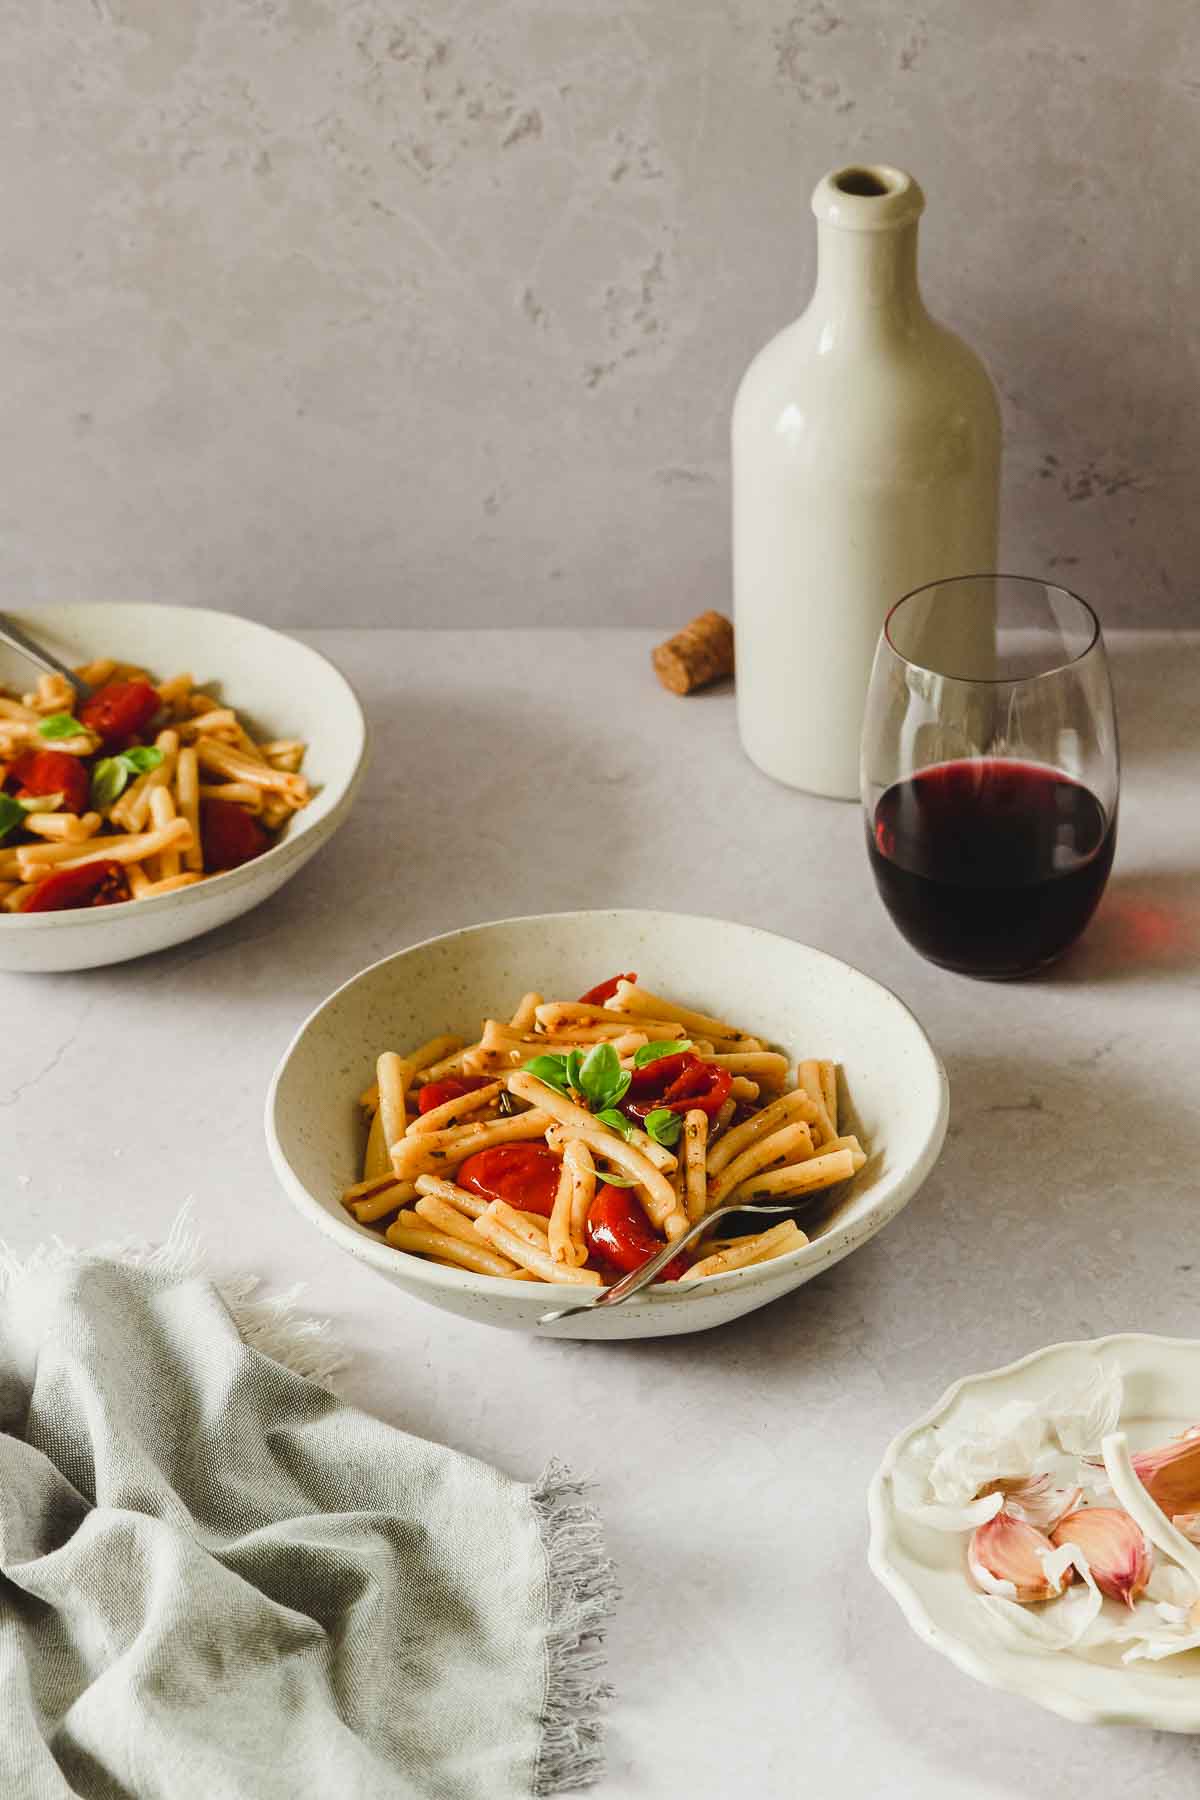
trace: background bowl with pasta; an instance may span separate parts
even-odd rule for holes
[[[143,667],[162,682],[185,670],[260,736],[301,741],[305,746],[303,768],[313,797],[287,821],[270,848],[238,867],[144,899],[75,910],[0,913],[0,971],[59,972],[108,965],[181,943],[236,918],[272,895],[325,844],[349,812],[366,764],[366,728],[358,701],[345,677],[314,649],[257,623],[213,610],[142,603],[51,605],[10,616],[72,668],[104,657]],[[0,687],[19,694],[33,688],[39,671],[16,652],[0,644]]]
[[[266,1129],[270,1154],[284,1190],[302,1215],[336,1244],[415,1297],[481,1323],[568,1337],[622,1338],[670,1335],[714,1327],[777,1299],[853,1251],[889,1222],[918,1190],[939,1155],[949,1115],[945,1072],[917,1020],[889,990],[831,955],[748,926],[679,914],[615,909],[535,916],[480,925],[425,941],[369,967],[338,990],[302,1025],[276,1071],[267,1100]],[[855,1131],[870,1155],[851,1181],[818,1197],[797,1215],[811,1241],[786,1255],[697,1281],[662,1282],[620,1308],[581,1311],[549,1327],[537,1326],[542,1313],[575,1297],[572,1289],[472,1273],[397,1250],[347,1213],[342,1196],[361,1169],[363,1125],[357,1097],[373,1080],[380,1048],[413,1046],[445,1032],[477,1035],[481,1016],[515,1006],[528,989],[556,997],[578,995],[616,969],[636,969],[647,987],[752,1028],[793,1057],[826,1056],[839,1064],[843,1128]]]

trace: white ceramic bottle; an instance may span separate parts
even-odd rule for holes
[[[1000,448],[999,412],[991,381],[976,354],[926,313],[917,285],[917,225],[925,200],[915,179],[894,167],[875,165],[837,170],[820,181],[811,200],[818,223],[818,279],[804,315],[768,343],[746,371],[735,402],[732,437],[734,612],[739,726],[744,747],[757,766],[783,782],[820,794],[855,799],[859,789],[859,741],[866,688],[881,623],[891,604],[916,587],[945,577],[995,570]]]

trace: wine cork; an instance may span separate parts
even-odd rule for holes
[[[734,644],[732,623],[723,614],[710,610],[701,614],[674,636],[653,650],[652,662],[660,682],[671,692],[684,695],[734,671]]]

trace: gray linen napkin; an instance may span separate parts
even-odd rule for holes
[[[58,1251],[0,1270],[0,1796],[12,1800],[398,1800],[516,1800],[584,1785],[600,1773],[598,1641],[614,1592],[595,1517],[557,1465],[534,1487],[370,1419],[297,1371],[330,1361],[314,1329],[289,1323],[288,1305],[229,1303],[188,1267],[189,1247],[177,1236],[159,1252],[133,1259]]]

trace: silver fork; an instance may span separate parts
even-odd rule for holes
[[[769,1203],[737,1202],[718,1207],[692,1223],[684,1233],[664,1246],[662,1250],[593,1299],[550,1311],[540,1316],[538,1325],[547,1325],[584,1311],[622,1304],[636,1295],[683,1249],[720,1219],[736,1214],[748,1213],[776,1217],[795,1214],[797,1202],[793,1199],[785,1202]]]
[[[0,641],[5,642],[48,672],[57,674],[68,680],[78,700],[86,700],[92,692],[91,687],[43,646],[34,639],[8,615],[0,613]]]

